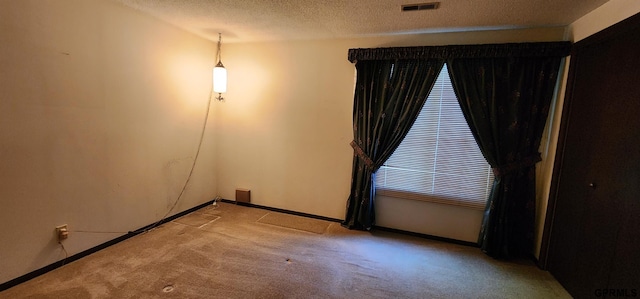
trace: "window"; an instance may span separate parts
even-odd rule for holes
[[[466,122],[458,103],[445,64],[430,94],[416,121],[403,141],[393,154],[377,172],[375,177],[377,194],[394,197],[405,198],[483,209],[490,191],[494,178],[491,168],[481,153]]]

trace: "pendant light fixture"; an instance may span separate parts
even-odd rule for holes
[[[227,72],[224,66],[221,61],[221,33],[219,33],[219,38],[217,46],[217,63],[213,70],[213,91],[218,93],[217,100],[221,101],[225,100],[224,99],[221,94],[227,91]]]

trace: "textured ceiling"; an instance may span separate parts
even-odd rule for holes
[[[204,37],[213,40],[217,40],[217,32],[222,32],[225,42],[238,42],[337,38],[408,33],[539,27],[567,25],[603,4],[609,0],[441,0],[438,10],[401,12],[401,5],[419,3],[432,2],[428,0],[257,0],[114,0]]]

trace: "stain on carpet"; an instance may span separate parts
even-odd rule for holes
[[[264,216],[255,222],[266,224],[288,228],[293,229],[305,231],[318,234],[323,234],[327,229],[331,223],[327,221],[310,218],[299,216],[280,213],[269,213]]]
[[[186,215],[177,219],[173,220],[173,222],[189,226],[200,228],[204,227],[204,226],[213,222],[220,218],[219,216],[197,213],[192,213],[187,215]]]

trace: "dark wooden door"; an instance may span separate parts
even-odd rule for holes
[[[575,45],[572,55],[565,110],[557,160],[558,165],[554,174],[555,190],[555,199],[551,200],[549,239],[547,257],[547,268],[575,298],[602,297],[602,292],[610,293],[612,289],[619,295],[640,296],[640,16],[635,16]]]

